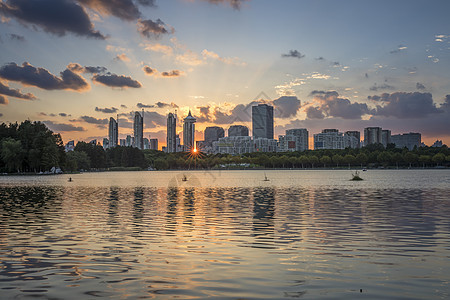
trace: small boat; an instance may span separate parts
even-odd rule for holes
[[[183,181],[188,181],[187,177],[185,176],[187,175],[183,175],[182,180]]]
[[[266,175],[265,173],[265,177],[263,181],[270,181]]]
[[[68,182],[72,182],[73,181],[71,177],[69,177]]]
[[[367,171],[367,169],[363,168],[365,169],[362,169],[363,172]]]

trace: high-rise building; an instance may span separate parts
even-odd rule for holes
[[[321,149],[336,149],[355,148],[359,147],[359,140],[353,135],[348,135],[350,134],[340,132],[336,129],[324,129],[320,134],[314,134],[314,150]]]
[[[115,119],[111,117],[109,123],[109,148],[113,148],[117,146],[118,144],[118,123]]]
[[[386,146],[387,148],[387,144],[391,143],[391,131],[389,130],[382,130],[382,137],[381,142],[385,148]]]
[[[107,138],[103,138],[103,148],[106,149],[110,148],[109,141],[109,139]]]
[[[65,152],[74,151],[75,145],[74,140],[72,140],[68,142],[65,146]]]
[[[304,151],[309,149],[309,135],[308,130],[304,128],[299,128],[301,129],[290,129],[285,131],[286,135],[292,135],[296,137],[296,150],[294,151]]]
[[[274,135],[273,109],[273,106],[265,104],[259,104],[256,106],[252,106],[252,133],[254,138],[262,138],[273,139]]]
[[[254,142],[250,136],[229,136],[227,137],[223,137],[218,140],[213,142],[213,153],[232,154],[239,154],[250,153],[254,151]]]
[[[181,144],[181,140],[179,134],[177,134],[176,137],[175,148],[175,152],[182,152],[183,150],[183,146]]]
[[[120,146],[126,146],[126,139],[120,139]]]
[[[126,145],[128,147],[133,146],[134,137],[133,139],[131,136],[132,135],[128,135],[126,136],[126,140],[125,147]]]
[[[145,138],[143,138],[143,148],[144,150],[149,149],[150,145],[149,143],[149,139]]]
[[[213,126],[211,127],[206,127],[205,131],[204,132],[204,146],[210,147],[212,146],[212,142],[217,141],[221,138],[225,136],[223,127]]]
[[[414,149],[414,147],[420,147],[421,145],[421,134],[419,133],[406,133],[404,134],[392,135],[391,139],[392,143],[394,143],[397,149],[398,148],[402,148],[407,147],[410,151]]]
[[[150,149],[153,150],[158,150],[158,139],[156,138],[152,138],[154,139],[150,139]]]
[[[143,119],[144,111],[142,111],[142,116],[140,112],[135,112],[133,128],[134,128],[134,142],[133,146],[139,149],[144,149],[143,138]]]
[[[190,110],[188,116],[184,119],[183,132],[183,139],[184,151],[191,151],[195,146],[195,125],[196,119],[192,116]]]
[[[364,146],[365,146],[372,144],[378,144],[376,143],[382,144],[382,131],[381,127],[368,127],[364,129]]]
[[[94,145],[97,145],[97,141],[98,140],[94,139],[89,142],[90,143]]]
[[[249,136],[249,131],[248,127],[241,125],[233,125],[228,128],[228,137],[237,136]]]
[[[168,153],[172,153],[177,152],[176,137],[176,114],[169,113],[167,119],[167,140],[166,149]]]
[[[356,138],[358,142],[357,148],[360,148],[360,132],[358,131],[346,131],[345,134],[349,136],[352,136]]]

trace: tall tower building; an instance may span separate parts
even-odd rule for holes
[[[109,148],[113,148],[117,146],[118,146],[118,123],[115,119],[111,117],[109,123]]]
[[[135,147],[142,150],[144,149],[143,138],[143,118],[144,112],[142,109],[142,116],[139,112],[135,112],[134,123],[134,127],[133,125],[134,131],[134,147]]]
[[[265,104],[260,104],[257,106],[252,106],[252,129],[254,138],[262,138],[273,139],[274,135],[273,106]]]
[[[172,153],[177,152],[176,135],[176,114],[169,113],[167,119],[167,141],[166,148],[167,153]]]
[[[195,148],[195,125],[196,119],[192,116],[190,110],[188,116],[184,119],[183,132],[183,137],[184,151],[190,151],[194,146]]]

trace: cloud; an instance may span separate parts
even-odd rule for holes
[[[166,55],[172,55],[173,53],[173,48],[169,46],[157,43],[155,44],[146,44],[144,48],[145,50],[157,52],[162,53]]]
[[[32,94],[31,93],[23,94],[20,90],[16,89],[12,89],[0,82],[0,94],[5,96],[9,96],[22,99],[29,100],[33,100],[37,98]]]
[[[52,121],[48,120],[47,121],[43,121],[43,122],[47,127],[53,131],[60,132],[67,132],[80,131],[84,131],[86,130],[82,127],[77,127],[70,124],[60,123],[56,123]]]
[[[94,10],[95,10],[104,15],[112,15],[118,18],[123,20],[130,21],[135,20],[140,17],[141,14],[138,8],[133,1],[129,0],[76,0],[86,6]]]
[[[99,39],[106,39],[99,31],[94,30],[94,27],[88,15],[82,7],[74,1],[66,0],[42,0],[38,1],[18,0],[8,0],[4,2],[0,2],[0,12],[5,16],[14,18],[24,24],[32,24],[33,28],[38,27],[49,33],[64,37],[68,33],[72,33],[76,35]]]
[[[390,54],[394,54],[399,53],[407,49],[407,47],[403,45],[400,45],[397,47],[398,48],[389,52]]]
[[[152,105],[148,105],[141,103],[137,103],[136,107],[137,106],[139,108],[164,108],[168,107],[179,108],[177,107],[179,106],[174,103],[173,102],[169,104],[170,103],[159,102],[159,101]]]
[[[383,105],[377,105],[376,111],[372,114],[376,115],[389,117],[390,116],[402,119],[413,118],[423,118],[429,115],[441,113],[443,109],[438,109],[433,101],[431,93],[425,93],[415,92],[411,93],[405,92],[396,92],[391,94],[385,93],[379,96],[369,96],[368,99],[383,103]]]
[[[178,77],[184,74],[184,73],[178,70],[171,70],[173,71],[163,72],[162,71],[161,76],[164,77]]]
[[[8,35],[10,39],[14,41],[14,40],[16,41],[23,42],[25,41],[25,37],[20,35],[14,34],[10,34]]]
[[[157,70],[146,65],[146,66],[143,67],[143,72],[144,70],[145,74],[150,76],[155,75],[157,74]]]
[[[58,115],[62,117],[64,117],[71,116],[66,113],[59,113]]]
[[[138,22],[138,32],[143,36],[149,38],[159,38],[161,35],[166,34],[173,34],[175,30],[171,27],[167,27],[165,23],[159,19],[155,20],[157,21],[152,21],[151,19],[145,20],[139,19]]]
[[[121,108],[127,108],[127,106],[123,104],[121,104]]]
[[[89,85],[84,78],[69,69],[67,69],[60,73],[61,77],[56,77],[47,70],[39,67],[37,68],[26,62],[25,62],[20,66],[15,63],[8,63],[0,68],[0,77],[12,81],[18,81],[25,85],[35,86],[47,90],[70,90],[81,91],[89,89]]]
[[[115,113],[119,110],[118,109],[114,107],[108,108],[103,108],[95,107],[95,111],[109,114],[114,113]]]
[[[416,85],[416,89],[420,90],[424,90],[427,88],[421,83],[417,82]]]
[[[387,84],[385,83],[381,85],[377,85],[376,82],[372,87],[368,88],[372,91],[385,90],[390,90],[395,89],[395,87]]]
[[[275,87],[276,91],[279,96],[294,96],[295,94],[294,87],[297,86],[305,84],[305,82],[303,79],[299,78],[295,78],[290,81],[276,86]]]
[[[167,125],[167,121],[166,116],[163,115],[153,111],[145,111],[144,114],[144,127],[147,128],[154,128],[160,126],[165,126]]]
[[[95,82],[111,87],[127,88],[129,87],[134,88],[138,88],[142,87],[142,85],[139,81],[135,80],[128,76],[112,74],[109,73],[105,75],[101,75],[97,74],[93,76],[92,80]]]
[[[0,95],[0,105],[7,105],[9,102],[7,98],[2,95]]]
[[[326,117],[318,107],[309,106],[311,107],[307,107],[305,111],[306,111],[307,117],[309,119],[323,119]]]
[[[0,113],[0,117],[3,117],[3,115],[4,114]],[[0,103],[1,105],[1,101],[0,99]]]
[[[208,51],[207,49],[204,49],[201,53],[204,59],[210,58],[213,59],[218,60],[226,64],[235,65],[245,66],[246,64],[245,62],[239,61],[241,60],[237,57],[222,57],[220,56],[216,53],[212,51]]]
[[[93,74],[104,73],[108,70],[107,69],[106,67],[95,66],[97,67],[91,66],[88,66],[84,67],[84,73],[89,73]]]
[[[114,61],[120,61],[129,62],[130,60],[130,58],[124,53],[116,55],[116,58],[115,56]]]
[[[323,57],[317,57],[319,58],[314,58],[319,61],[323,61],[326,59]]]
[[[329,91],[327,92],[315,90],[310,93],[315,96],[314,97],[313,101],[319,105],[314,108],[316,109],[306,108],[307,115],[308,115],[313,118],[322,118],[322,115],[328,117],[337,117],[345,119],[361,119],[362,115],[369,114],[371,112],[366,103],[351,103],[348,99],[340,98],[338,93],[335,91]]]
[[[236,10],[240,10],[241,7],[243,2],[248,1],[246,0],[203,0],[212,4],[216,4],[216,5],[220,3],[225,3],[229,5]]]
[[[94,117],[88,116],[81,116],[80,119],[85,122],[87,123],[101,125],[108,124],[108,119],[98,119]]]
[[[283,96],[273,101],[273,103],[275,107],[275,117],[280,118],[287,118],[294,117],[297,113],[299,110],[301,106],[301,102],[300,101],[297,97],[293,96]]]
[[[77,63],[71,63],[66,67],[70,70],[76,73],[89,73],[91,74],[104,73],[108,70],[107,69],[106,67],[95,66],[97,67],[91,66],[86,66],[84,67]]]
[[[288,54],[283,54],[280,56],[287,58],[289,57],[301,59],[302,58],[306,56],[304,55],[303,55],[297,50],[290,50]]]

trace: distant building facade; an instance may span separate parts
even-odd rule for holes
[[[256,106],[252,106],[252,134],[254,138],[260,138],[273,139],[274,135],[274,125],[273,110],[273,106],[265,104],[259,104]]]
[[[212,147],[212,143],[219,140],[219,138],[221,138],[225,136],[224,129],[221,127],[215,126],[211,126],[213,127],[206,127],[206,128],[204,132],[204,145],[208,147]]]
[[[236,136],[249,136],[249,131],[248,127],[241,125],[233,125],[228,128],[228,135],[229,137]]]
[[[382,131],[381,127],[368,127],[364,129],[364,146],[365,146],[372,144],[378,144],[378,143],[382,144]]]
[[[443,145],[443,141],[441,140],[436,140],[431,147],[442,147]]]
[[[146,150],[150,148],[149,139],[145,138],[143,138],[143,149]]]
[[[183,130],[183,139],[184,151],[190,151],[194,148],[195,144],[195,125],[196,119],[192,116],[190,110],[188,116],[184,119]]]
[[[152,138],[154,139],[150,139],[150,149],[153,150],[158,150],[158,139],[156,138]]]
[[[391,143],[391,131],[389,130],[382,130],[382,137],[381,142],[386,149],[387,145]]]
[[[327,149],[336,149],[355,148],[359,147],[359,142],[357,138],[353,135],[343,134],[345,133],[340,132],[336,129],[324,129],[320,134],[314,134],[314,150]]]
[[[144,111],[142,111],[142,116],[140,112],[135,112],[133,128],[134,130],[134,141],[133,146],[139,149],[144,149],[143,138],[143,119]]]
[[[109,139],[107,138],[103,138],[103,147],[105,150],[109,148],[110,148]]]
[[[217,141],[213,142],[213,153],[232,154],[241,154],[253,152],[254,148],[254,144],[251,136],[230,136],[228,137],[222,137]]]
[[[360,148],[361,141],[360,132],[358,131],[346,131],[345,134],[349,136],[352,136],[356,138],[358,142],[357,148]]]
[[[395,144],[396,148],[402,148],[407,147],[410,151],[414,149],[414,147],[420,147],[421,145],[421,134],[419,133],[406,133],[404,134],[392,135],[391,139],[393,144]]]
[[[277,142],[275,139],[261,138],[254,138],[253,142],[254,144],[254,152],[276,152],[277,150]]]
[[[120,139],[120,146],[126,146],[126,139]]]
[[[68,142],[65,146],[65,152],[74,151],[75,145],[74,140],[72,140]]]
[[[118,138],[118,123],[115,119],[111,117],[109,123],[109,128],[108,132],[109,140],[109,148],[113,148],[117,146],[119,141]]]
[[[169,113],[167,119],[167,139],[166,150],[168,153],[172,153],[177,152],[177,148],[176,137],[177,137],[176,132],[176,118],[177,116],[175,114]]]

